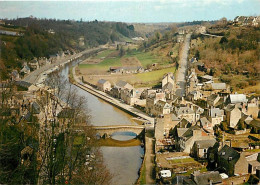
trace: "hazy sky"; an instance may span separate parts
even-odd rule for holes
[[[96,19],[100,21],[111,21],[134,22],[178,22],[198,20],[215,20],[224,17],[231,19],[238,15],[260,15],[260,0],[131,0],[86,0],[84,1],[30,1],[0,1],[0,18],[6,18],[27,17],[32,15],[38,18],[46,18],[69,19],[81,20],[81,18],[85,21],[91,21]]]

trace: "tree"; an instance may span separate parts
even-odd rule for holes
[[[155,34],[155,38],[157,42],[160,41],[161,37],[161,36],[160,32],[156,32]]]
[[[120,47],[119,55],[120,57],[124,56],[126,51],[125,50],[123,46]]]

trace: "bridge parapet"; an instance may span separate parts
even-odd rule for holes
[[[98,134],[102,137],[104,136],[109,137],[113,134],[117,132],[132,132],[136,134],[137,136],[141,134],[144,129],[145,131],[145,126],[143,125],[110,125],[108,126],[94,126],[93,129],[95,129],[97,133]]]

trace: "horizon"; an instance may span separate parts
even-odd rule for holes
[[[1,19],[11,19],[28,17],[31,15],[38,19],[76,20],[75,21],[81,20],[87,22],[97,20],[101,22],[105,21],[108,22],[143,23],[149,24],[150,23],[178,23],[198,21],[214,21],[225,17],[229,20],[233,19],[237,16],[255,16],[259,15],[260,9],[260,2],[257,0],[248,0],[250,1],[242,0],[197,0],[199,1],[191,0],[172,0],[168,1],[164,0],[144,0],[140,1],[134,0],[100,0],[96,1],[90,0],[84,1],[67,1],[63,2],[59,1],[15,1],[17,2],[9,1],[0,1],[0,15]]]

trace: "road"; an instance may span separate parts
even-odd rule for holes
[[[54,63],[49,65],[42,66],[42,67],[30,73],[26,76],[24,77],[23,81],[25,81],[33,84],[37,83],[37,81],[40,75],[46,71],[55,67],[56,66],[64,64],[66,62],[71,59],[75,59],[80,57],[84,55],[85,54],[92,52],[101,48],[103,46],[91,49],[88,49],[76,54],[69,56],[64,57],[58,60]]]
[[[178,88],[177,87],[176,94],[177,96],[181,97],[185,96],[186,78],[188,63],[188,53],[190,45],[190,42],[191,34],[187,34],[184,41],[184,45],[182,49],[180,54],[180,58],[178,70],[176,76],[176,80]]]

